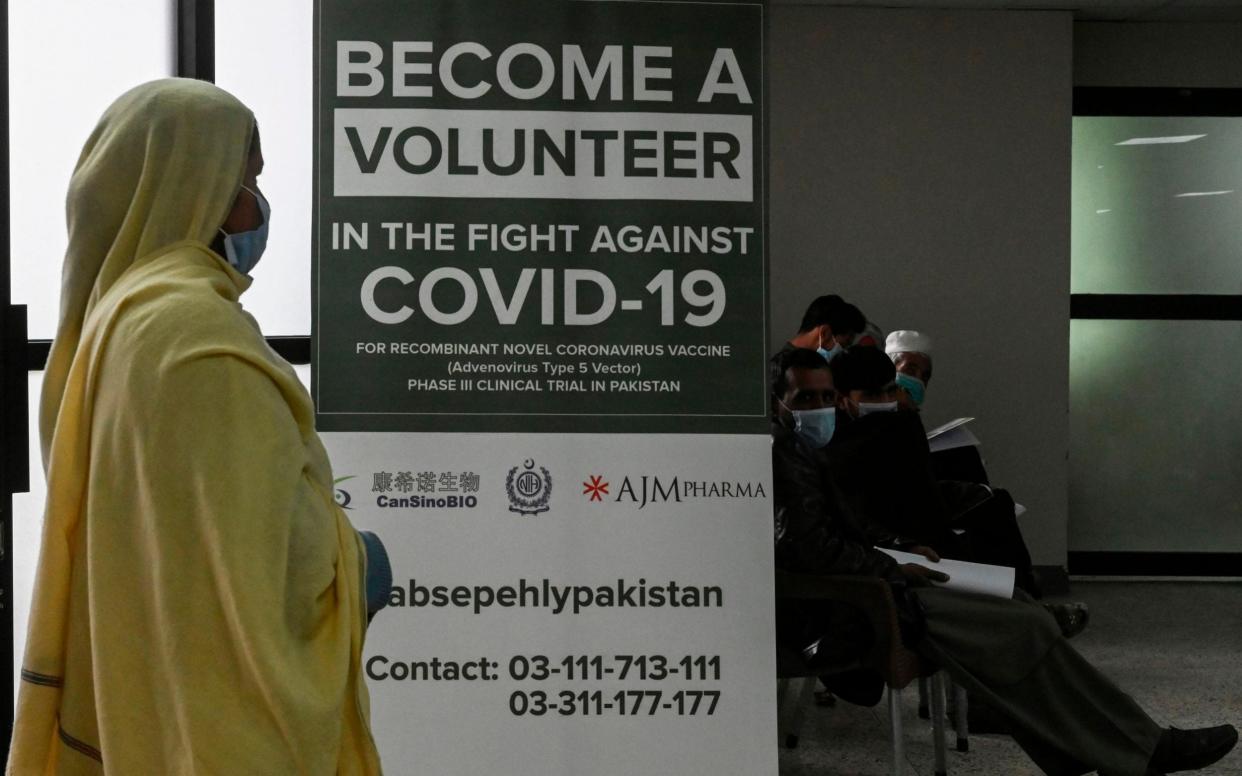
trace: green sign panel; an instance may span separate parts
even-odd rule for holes
[[[765,139],[761,4],[643,2],[483,3],[376,0],[363,3],[322,3],[317,14],[313,385],[321,430],[764,432],[768,407],[764,382],[766,328]]]

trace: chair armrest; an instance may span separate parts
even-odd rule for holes
[[[878,577],[843,575],[824,576],[793,574],[777,570],[776,575],[776,595],[778,599],[831,601],[851,605],[863,613],[871,627],[875,645],[865,661],[887,678],[891,675],[894,651],[902,645],[895,600],[888,582]]]

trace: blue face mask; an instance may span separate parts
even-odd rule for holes
[[[827,361],[830,362],[837,356],[844,352],[845,349],[839,343],[834,340],[832,349],[825,349],[821,346],[817,348],[817,352]]]
[[[817,449],[826,446],[834,435],[836,412],[835,408],[830,407],[814,410],[790,410],[794,420],[794,430],[806,443]]]
[[[225,255],[230,265],[243,274],[249,274],[262,256],[266,246],[270,217],[270,206],[264,197],[258,192],[243,186],[242,188],[254,195],[258,203],[263,220],[260,226],[253,230],[231,234],[221,232],[224,236]]]
[[[896,374],[896,382],[898,386],[904,389],[916,406],[921,406],[924,400],[926,387],[923,381],[915,377],[900,372]]]

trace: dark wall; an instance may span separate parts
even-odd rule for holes
[[[777,346],[793,332],[807,302],[818,293],[836,292],[859,305],[884,331],[915,327],[936,338],[935,372],[924,414],[928,426],[969,414],[995,482],[1006,487],[1031,511],[1021,520],[1037,564],[1064,564],[1066,548],[1068,413],[1069,246],[1072,19],[1068,12],[941,11],[779,6],[770,8],[772,345]]]

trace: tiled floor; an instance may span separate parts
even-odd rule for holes
[[[1073,582],[1073,595],[1064,600],[1085,600],[1091,607],[1091,627],[1074,641],[1079,650],[1135,697],[1160,724],[1186,728],[1227,722],[1242,728],[1242,583],[1104,582]],[[781,776],[889,776],[891,761],[886,702],[868,710],[838,701],[834,708],[808,708],[798,748],[780,751]],[[951,732],[947,738],[949,776],[1035,776],[1041,773],[1008,737],[972,734],[969,753],[953,752]],[[933,776],[931,723],[917,718],[917,688],[912,685],[903,695],[907,776]],[[1196,773],[1214,776],[1242,776],[1242,744],[1220,763]]]

